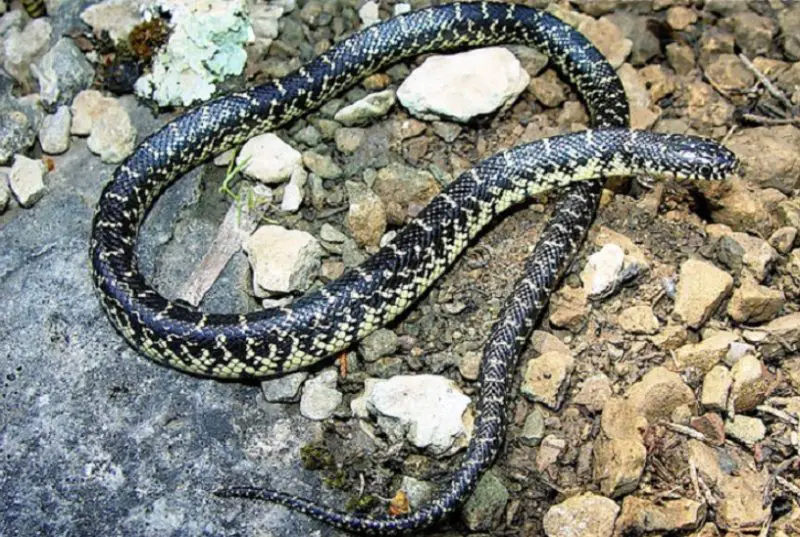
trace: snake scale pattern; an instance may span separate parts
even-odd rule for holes
[[[482,228],[508,208],[548,189],[567,188],[492,331],[484,353],[473,437],[462,464],[437,498],[418,511],[399,517],[367,518],[325,509],[308,500],[264,488],[227,488],[216,494],[277,502],[348,531],[385,535],[418,531],[457,509],[496,456],[504,438],[508,388],[518,354],[553,289],[593,220],[602,184],[596,180],[613,175],[649,174],[690,179],[723,179],[736,168],[735,157],[719,145],[703,139],[626,130],[629,112],[622,85],[612,67],[582,35],[551,15],[519,5],[487,2],[456,3],[408,13],[354,34],[303,67],[281,79],[204,103],[179,117],[145,140],[118,168],[101,196],[93,224],[90,251],[95,286],[112,323],[134,347],[161,364],[201,376],[231,379],[250,379],[278,375],[316,364],[397,317],[447,269]],[[498,153],[459,177],[377,254],[336,281],[283,307],[246,314],[207,314],[165,299],[145,281],[137,268],[135,248],[141,224],[158,195],[177,178],[214,155],[238,145],[257,134],[273,130],[310,111],[363,78],[401,60],[428,52],[443,52],[478,46],[515,43],[532,46],[547,54],[560,73],[574,85],[588,107],[595,130],[547,139]]]

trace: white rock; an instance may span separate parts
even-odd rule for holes
[[[107,31],[111,39],[116,42],[126,39],[135,26],[143,21],[139,9],[144,3],[140,0],[107,0],[86,8],[80,16],[83,21],[90,26],[96,35],[100,35],[102,31]]]
[[[624,263],[625,255],[624,250],[617,244],[607,244],[590,256],[584,269],[581,273],[581,277],[587,297],[596,298],[602,298],[612,293],[618,286]]]
[[[302,165],[302,154],[283,141],[273,133],[267,133],[253,138],[247,141],[237,157],[237,165],[242,167],[246,161],[247,163],[242,172],[247,176],[267,184],[278,184],[290,178],[296,169]]]
[[[407,13],[412,10],[412,6],[407,3],[399,3],[394,5],[393,13],[395,16]]]
[[[300,411],[303,416],[309,419],[316,420],[323,420],[330,417],[343,399],[343,394],[336,390],[337,376],[338,374],[336,369],[327,369],[315,377],[306,381],[300,401]]]
[[[287,212],[296,212],[302,204],[304,188],[308,177],[308,173],[303,167],[297,167],[293,172],[289,182],[285,187],[283,197],[281,203],[281,210]]]
[[[15,159],[9,175],[9,185],[20,205],[27,208],[32,206],[43,196],[45,187],[43,180],[46,169],[44,163],[39,160],[30,159],[22,155],[15,155]]]
[[[346,126],[350,126],[367,123],[373,119],[381,117],[387,114],[396,101],[396,96],[394,90],[389,89],[368,95],[356,102],[341,109],[335,114],[334,119],[340,122]]]
[[[323,250],[314,237],[308,233],[296,230],[290,230],[274,225],[267,225],[259,228],[247,239],[243,247],[249,258],[253,273],[256,296],[264,296],[270,293],[286,293],[305,290],[309,286],[320,267]]]
[[[358,11],[359,16],[362,21],[362,28],[364,28],[380,22],[379,13],[379,7],[378,3],[372,0],[368,0]]]
[[[91,132],[93,124],[107,111],[111,108],[120,106],[116,99],[104,96],[101,92],[92,89],[88,89],[81,92],[76,96],[71,105],[72,119],[70,134],[81,136],[88,136]]]
[[[466,413],[470,399],[462,393],[454,382],[444,377],[433,375],[415,375],[411,376],[396,376],[389,379],[366,379],[364,395],[352,401],[351,410],[362,417],[365,410],[371,415],[376,416],[380,428],[394,441],[400,441],[404,436],[417,447],[429,450],[434,456],[451,453],[465,445],[471,432],[464,423],[470,419]]]
[[[466,122],[476,116],[488,114],[511,104],[527,88],[530,78],[517,58],[505,48],[493,47],[474,50],[448,56],[431,56],[405,80],[398,90],[397,96],[402,104],[414,115],[424,119],[436,119],[440,116]]]
[[[51,154],[59,154],[64,152],[69,148],[71,123],[72,117],[69,107],[63,105],[57,108],[56,113],[45,117],[42,123],[39,133],[39,139],[43,152]]]
[[[134,151],[137,132],[131,121],[127,111],[118,105],[109,108],[93,123],[90,136],[87,141],[88,148],[94,153],[99,155],[102,161],[108,163],[119,163]]]
[[[14,27],[10,28],[3,40],[3,66],[10,75],[23,85],[30,85],[32,81],[30,66],[47,51],[52,31],[52,27],[46,18],[32,20],[23,30]]]

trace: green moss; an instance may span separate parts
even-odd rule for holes
[[[365,495],[363,496],[353,496],[345,503],[345,510],[349,512],[367,511],[378,505],[378,499],[372,495]]]
[[[334,467],[334,459],[327,447],[320,443],[311,443],[303,446],[300,451],[301,463],[305,469],[315,471],[327,469]]]

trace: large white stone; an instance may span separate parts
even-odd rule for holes
[[[255,292],[257,296],[265,296],[270,293],[286,293],[305,290],[311,283],[315,274],[320,269],[323,250],[315,238],[308,233],[296,230],[290,230],[274,225],[267,225],[261,227],[248,238],[244,245],[244,249],[248,256],[253,270]]]
[[[302,166],[302,154],[271,132],[251,138],[242,148],[237,158],[237,165],[242,166],[246,163],[243,169],[243,173],[252,178],[267,184],[277,184],[287,180],[291,177],[295,169]]]
[[[397,98],[412,114],[425,119],[450,118],[462,122],[466,122],[477,116],[492,113],[513,103],[529,84],[530,77],[515,56],[505,48],[491,47],[445,56],[431,56],[406,79],[397,91]]]
[[[441,376],[431,375],[419,375],[405,376],[401,375],[386,379],[366,379],[364,394],[350,403],[354,414],[365,418],[367,414],[377,416],[378,426],[394,441],[400,441],[404,436],[417,447],[428,450],[435,455],[450,453],[464,446],[470,434],[467,424],[471,419],[466,410],[470,400],[453,381]]]

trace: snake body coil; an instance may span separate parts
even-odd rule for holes
[[[101,301],[115,326],[138,349],[160,363],[203,376],[240,379],[270,376],[306,367],[340,350],[396,317],[440,276],[472,239],[496,214],[536,193],[576,181],[645,172],[661,176],[714,179],[724,177],[735,166],[732,155],[714,143],[695,138],[652,134],[611,128],[552,138],[496,154],[457,179],[375,256],[322,289],[298,299],[289,306],[242,315],[201,313],[167,300],[147,284],[136,266],[135,245],[141,223],[158,194],[179,176],[215,154],[235,146],[257,134],[274,129],[311,110],[364,77],[402,59],[425,52],[458,50],[467,46],[519,43],[536,47],[549,56],[562,75],[576,86],[597,127],[626,127],[629,112],[621,84],[613,69],[584,37],[551,15],[518,5],[481,2],[449,4],[400,16],[351,36],[299,70],[279,80],[202,104],[169,124],[143,142],[118,169],[102,193],[93,226],[90,251],[94,279]],[[591,181],[570,186],[544,233],[512,297],[507,300],[485,350],[475,432],[462,465],[443,494],[425,508],[405,517],[378,519],[360,518],[324,509],[306,500],[264,489],[225,489],[219,495],[252,497],[281,503],[344,529],[381,534],[405,532],[429,525],[457,507],[495,456],[503,440],[508,378],[513,371],[519,349],[593,218],[601,183]]]

